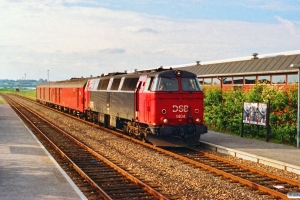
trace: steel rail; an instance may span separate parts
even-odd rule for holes
[[[165,153],[177,158],[181,160],[183,160],[189,163],[208,170],[215,173],[231,179],[238,182],[267,193],[275,197],[278,197],[284,199],[292,199],[285,194],[264,186],[245,179],[226,172],[224,171],[208,165],[201,163],[200,162],[172,152],[164,149],[160,151]],[[239,163],[215,156],[205,152],[202,152],[198,150],[191,148],[190,148],[203,156],[228,164],[238,167],[242,168],[244,170],[248,170],[255,173],[273,178],[278,180],[295,186],[300,187],[300,183],[295,181],[291,180],[266,172],[243,165]]]
[[[77,172],[88,182],[94,187],[98,190],[98,192],[102,195],[104,199],[108,200],[112,200],[109,196],[109,195],[104,192],[96,183],[92,180],[75,164],[64,152],[60,150],[60,148],[51,141],[36,125],[35,123],[34,123],[21,112],[12,102],[13,100],[6,96],[4,96],[2,95],[10,106],[22,116],[26,121],[34,127],[37,132],[39,132],[48,143],[64,158],[68,161]],[[22,106],[27,110],[33,114],[37,116],[42,120],[48,123],[45,119],[42,118],[38,115],[32,111],[29,111],[25,106],[18,103],[18,104]],[[53,127],[52,123],[51,126]]]
[[[162,194],[157,191],[153,188],[147,184],[131,175],[102,156],[67,133],[49,121],[43,118],[37,113],[31,110],[26,106],[24,104],[18,103],[18,104],[22,105],[25,109],[32,113],[42,120],[49,124],[52,127],[67,137],[71,140],[78,145],[83,148],[97,158],[108,165],[115,170],[133,182],[143,187],[148,193],[161,200],[166,200],[169,198]],[[65,154],[44,134],[38,129],[35,124],[30,121],[27,117],[20,112],[18,108],[17,108],[13,105],[7,99],[7,102],[17,110],[32,126],[36,128],[36,129],[60,154],[60,155],[68,160],[76,171],[81,174],[83,178],[84,178],[92,185],[103,195],[105,199],[111,199],[108,194],[107,194],[92,180]]]
[[[207,165],[191,159],[158,147],[152,145],[123,134],[110,129],[105,128],[95,124],[94,123],[85,121],[71,115],[68,115],[75,119],[79,120],[83,122],[114,134],[140,144],[149,148],[170,156],[202,168],[223,176],[227,178],[231,179],[240,183],[267,193],[275,197],[278,197],[284,199],[289,199],[286,194],[276,191],[261,185],[242,178]],[[266,172],[260,171],[260,174],[268,176],[290,184],[295,185],[300,187],[300,183],[277,176]],[[203,155],[208,155],[213,159],[217,159],[221,161],[223,160],[222,158],[208,154],[208,153],[203,152]],[[259,173],[259,170],[250,167],[244,166],[243,165],[244,168],[253,172]],[[242,164],[236,163],[232,161],[227,160],[228,164],[232,164],[236,166],[242,166]],[[65,113],[61,113],[66,115],[68,114]],[[44,106],[48,109],[49,107]],[[58,110],[54,109],[52,109],[56,111]]]
[[[207,157],[227,163],[238,167],[244,169],[251,171],[255,173],[256,173],[276,179],[289,184],[297,186],[300,188],[300,182],[295,181],[273,174],[254,168],[248,166],[223,158],[207,153],[196,149],[190,148],[196,151],[200,154]]]

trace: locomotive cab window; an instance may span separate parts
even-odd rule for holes
[[[165,77],[158,77],[154,79],[154,81],[153,85],[151,89],[153,91],[178,91],[178,82],[177,78]]]
[[[183,91],[202,91],[202,89],[200,85],[199,86],[199,81],[197,79],[193,78],[182,78],[181,81],[181,86]]]
[[[121,78],[117,78],[119,79],[114,79],[111,87],[111,90],[118,90],[121,80]]]
[[[145,91],[151,91],[152,86],[153,88],[154,80],[156,78],[153,77],[148,77],[146,81]]]
[[[97,89],[100,90],[107,90],[108,85],[109,81],[109,79],[101,79],[100,81]]]
[[[139,79],[140,78],[125,78],[125,79],[122,86],[122,90],[125,91],[134,91],[137,85],[137,83]]]

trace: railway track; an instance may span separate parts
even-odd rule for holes
[[[222,176],[227,178],[231,180],[231,182],[238,183],[242,185],[246,185],[258,191],[259,194],[264,195],[269,195],[275,198],[286,199],[291,199],[286,195],[291,192],[299,191],[300,183],[262,171],[258,170],[254,168],[248,167],[241,164],[224,159],[195,149],[187,148],[164,148],[156,147],[128,137],[118,133],[115,133],[148,147],[149,148],[159,152],[176,158],[180,160],[185,162],[210,171],[214,173],[218,176]],[[108,131],[112,132],[111,130]]]
[[[135,177],[131,175],[82,143],[50,122],[44,119],[24,105],[16,102],[7,96],[4,96],[5,99],[13,108],[17,112],[33,126],[37,129],[37,130],[66,161],[90,184],[91,190],[95,190],[100,194],[101,198],[106,199],[169,199],[162,194],[153,186],[152,187]]]
[[[230,179],[234,182],[238,182],[253,188],[259,190],[262,195],[268,194],[274,197],[284,199],[291,199],[287,196],[292,192],[299,191],[300,189],[300,183],[289,179],[272,174],[250,167],[222,158],[213,155],[196,149],[185,147],[164,147],[163,149],[169,152],[169,154],[179,159],[184,160],[187,162],[208,170],[212,172]]]

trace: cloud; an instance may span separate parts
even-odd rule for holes
[[[265,10],[283,11],[286,10],[300,10],[300,6],[298,2],[293,0],[248,0],[246,1],[242,1],[237,4],[239,4],[245,7],[257,8]]]
[[[289,20],[285,19],[284,19],[281,17],[275,17],[279,22],[283,24],[290,33],[290,34],[300,38],[300,23],[295,23]]]
[[[2,61],[0,79],[10,77],[14,79],[21,78],[26,73],[28,78],[38,79],[47,77],[47,70],[50,70],[50,80],[57,80],[84,76],[97,75],[114,71],[130,70],[134,68],[142,69],[154,67],[192,63],[197,60],[208,61],[250,55],[254,52],[261,54],[293,50],[299,49],[300,44],[299,35],[299,24],[282,17],[275,18],[281,23],[273,24],[244,22],[240,21],[194,20],[175,20],[165,17],[134,13],[134,12],[108,10],[101,7],[91,7],[79,6],[80,1],[64,1],[74,6],[65,6],[58,0],[50,1],[21,1],[12,3],[5,1],[0,2],[0,20],[0,60]],[[3,70],[4,65],[8,70]]]
[[[99,50],[100,53],[111,54],[123,54],[127,51],[125,49],[119,48],[109,48],[105,49]]]
[[[142,28],[140,29],[136,32],[141,33],[154,33],[154,34],[159,32],[155,30],[150,28]]]

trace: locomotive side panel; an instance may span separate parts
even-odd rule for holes
[[[134,119],[134,93],[132,92],[111,92],[110,95],[110,115],[118,117],[129,120]]]
[[[110,114],[107,111],[107,96],[108,96],[107,92],[101,91],[91,91],[90,94],[90,109],[95,112],[100,112],[106,114]]]
[[[103,114],[109,115],[111,116],[118,117],[130,120],[135,117],[134,116],[134,93],[122,92],[117,92],[95,91],[91,91],[90,94],[91,94],[90,99],[90,109],[95,112],[99,112],[101,116],[97,117],[100,118],[99,122],[103,122]]]
[[[89,110],[91,109],[90,105],[91,97],[91,91],[95,91],[99,83],[100,79],[92,79],[88,80],[88,81],[84,90],[84,110]]]

